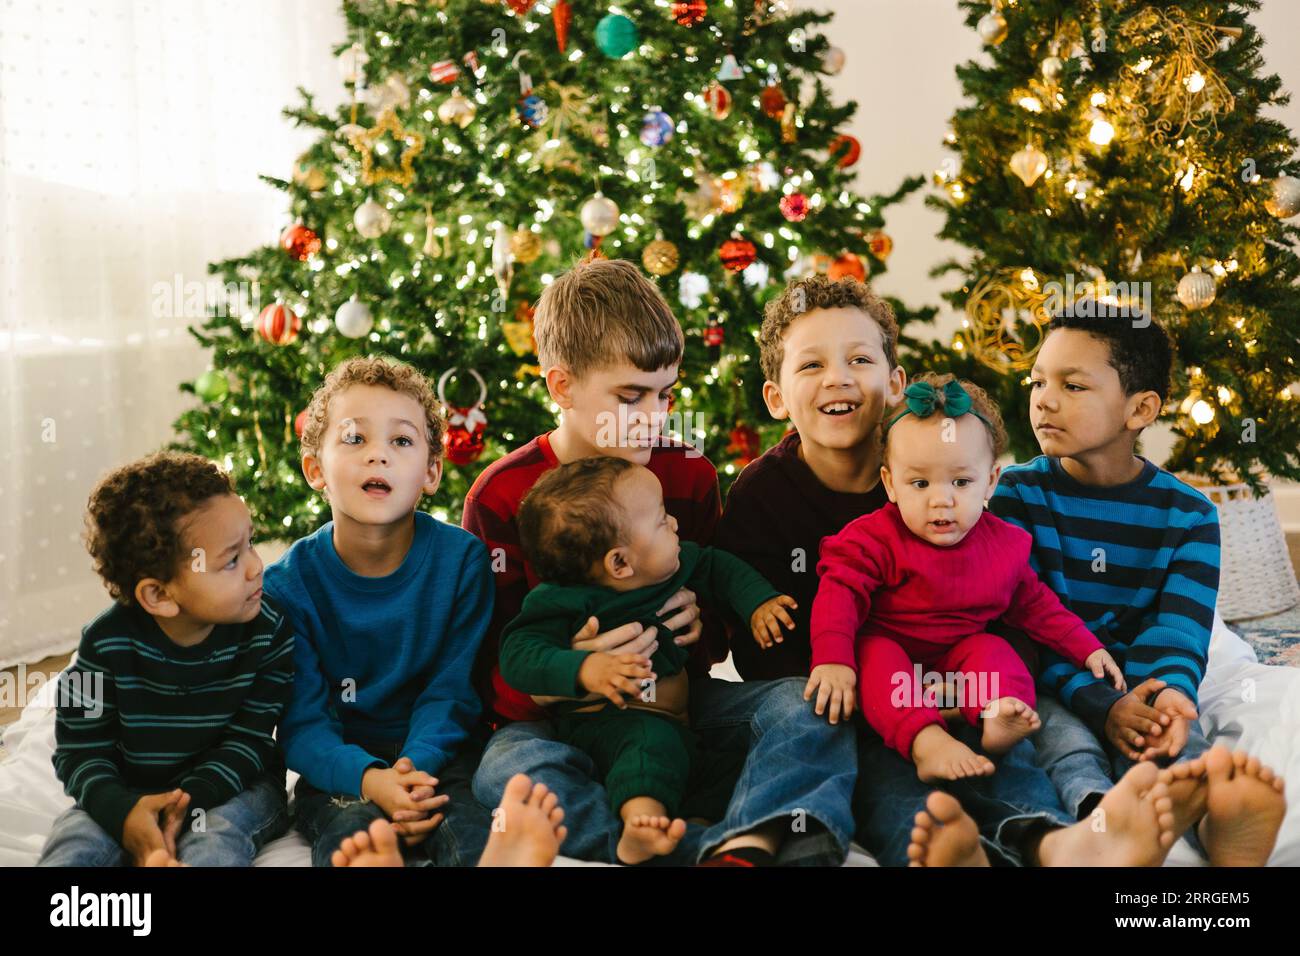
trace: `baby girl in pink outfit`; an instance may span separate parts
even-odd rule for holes
[[[983,509],[996,487],[1001,467],[995,463],[1006,439],[1000,416],[981,388],[946,376],[923,375],[905,390],[906,406],[885,412],[881,476],[891,503],[850,523],[839,534],[822,539],[818,569],[820,583],[811,614],[812,667],[806,697],[816,693],[816,712],[848,718],[857,699],[868,723],[928,781],[992,774],[994,763],[949,734],[934,691],[922,686],[921,669],[932,669],[955,688],[960,716],[974,727],[983,719],[981,747],[985,754],[1002,754],[1039,728],[1034,683],[1024,662],[1005,640],[988,632],[989,623],[999,618],[1101,678],[1109,673],[1118,689],[1125,689],[1121,669],[1079,618],[1067,610],[1029,565],[1032,536]]]

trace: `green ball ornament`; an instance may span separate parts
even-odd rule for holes
[[[223,401],[229,391],[229,381],[224,373],[209,369],[197,378],[194,384],[195,391],[199,398],[206,402],[213,403]]]
[[[598,22],[595,33],[597,44],[602,53],[611,58],[619,59],[636,49],[640,42],[639,31],[635,23],[627,17],[619,14],[608,14]]]

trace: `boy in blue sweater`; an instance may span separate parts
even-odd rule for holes
[[[493,587],[486,550],[476,537],[416,510],[422,495],[436,493],[441,476],[442,411],[426,379],[411,367],[376,358],[354,358],[333,370],[311,399],[302,436],[302,466],[307,482],[329,500],[333,520],[293,545],[281,560],[265,570],[265,586],[294,624],[296,679],[280,733],[288,767],[302,775],[295,791],[297,827],[312,842],[313,865],[327,867],[344,840],[380,817],[391,821],[410,863],[473,866],[487,840],[492,818],[472,797],[469,785],[487,735],[480,724],[481,704],[471,684],[471,669],[492,611]]]
[[[1130,690],[1124,693],[1044,649],[1039,679],[1051,693],[1040,698],[1041,731],[1034,740],[1040,763],[1049,772],[1067,808],[1080,819],[1091,814],[1112,781],[1138,761],[1179,762],[1163,772],[1173,800],[1177,833],[1196,825],[1193,843],[1216,865],[1262,865],[1268,858],[1285,810],[1281,780],[1256,761],[1208,744],[1198,724],[1197,692],[1206,668],[1219,576],[1219,529],[1215,507],[1204,495],[1134,452],[1140,433],[1156,420],[1167,397],[1172,358],[1169,336],[1154,319],[1086,298],[1054,317],[1031,373],[1030,418],[1044,455],[1027,464],[1007,467],[989,507],[995,514],[1028,530],[1034,538],[1031,562],[1042,579],[1081,618],[1121,664]]]

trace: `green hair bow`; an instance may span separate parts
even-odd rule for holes
[[[884,425],[885,433],[900,419],[910,413],[919,418],[927,418],[939,410],[946,416],[954,418],[969,412],[988,425],[988,421],[978,410],[974,409],[971,397],[958,380],[952,379],[939,389],[927,381],[914,382],[904,390],[906,408],[897,414]]]

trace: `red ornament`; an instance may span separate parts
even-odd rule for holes
[[[275,303],[264,308],[258,318],[256,325],[257,332],[263,339],[272,344],[281,346],[290,344],[297,339],[301,325],[300,319],[291,308],[280,303]]]
[[[692,27],[702,21],[707,13],[707,2],[703,0],[688,0],[688,2],[672,2],[672,13],[679,25],[687,27]]]
[[[296,434],[300,441],[306,426],[308,412],[304,408],[295,418],[293,427]]]
[[[566,48],[570,25],[572,20],[572,11],[570,3],[565,0],[557,0],[552,9],[553,22],[556,34],[556,41],[559,52],[563,54]]]
[[[705,345],[711,347],[722,346],[725,336],[725,330],[722,325],[714,323],[706,327],[704,331],[703,338]]]
[[[842,134],[833,139],[828,148],[828,153],[833,159],[837,154],[842,153],[837,160],[837,165],[841,168],[847,168],[852,166],[859,160],[861,152],[861,143],[854,137],[846,134]]]
[[[454,60],[446,59],[434,63],[430,69],[430,78],[435,82],[449,84],[455,81],[460,73],[460,67]]]
[[[889,257],[893,247],[893,239],[882,230],[876,229],[867,236],[868,247],[873,255],[883,261]]]
[[[720,256],[723,266],[731,271],[738,272],[742,271],[755,261],[757,250],[753,243],[740,237],[732,237],[724,242],[720,249]]]
[[[866,270],[862,259],[852,252],[847,252],[834,260],[827,272],[829,278],[835,282],[845,278],[853,278],[860,282],[866,282]]]
[[[303,261],[320,250],[321,244],[319,236],[312,230],[299,222],[291,225],[282,232],[279,241],[281,247],[293,258],[299,261]]]
[[[723,119],[730,114],[732,106],[732,94],[720,83],[715,81],[703,92],[703,97],[717,119]]]
[[[774,119],[780,120],[783,115],[787,101],[783,92],[779,86],[773,84],[764,88],[760,96],[760,105],[764,113]]]
[[[779,204],[783,216],[790,222],[801,222],[806,218],[809,208],[808,198],[802,193],[796,192],[782,197]]]
[[[470,465],[483,454],[487,422],[478,406],[460,408],[452,406],[449,410],[447,430],[444,434],[444,450],[449,461],[458,466]]]
[[[736,461],[742,468],[757,458],[761,452],[761,436],[755,429],[745,423],[738,423],[729,434],[731,442],[726,449],[727,453],[734,455]]]
[[[517,14],[521,16],[526,14],[536,2],[536,0],[507,0],[508,6]]]

